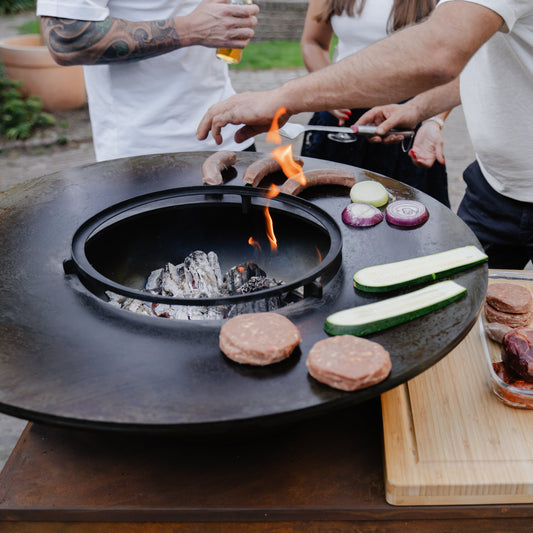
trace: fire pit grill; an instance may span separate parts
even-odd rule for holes
[[[331,216],[321,209],[300,198],[282,194],[269,199],[264,189],[229,186],[208,188],[199,186],[168,190],[136,197],[106,209],[84,222],[74,235],[72,243],[72,259],[64,262],[66,274],[76,273],[88,288],[100,296],[107,290],[128,297],[144,301],[178,305],[210,306],[223,305],[279,296],[303,287],[303,295],[320,296],[322,284],[329,281],[340,265],[342,242],[340,230]],[[238,262],[248,258],[251,248],[247,241],[251,228],[257,225],[264,234],[264,207],[269,208],[280,243],[278,250],[270,256],[269,273],[284,281],[282,285],[247,294],[198,298],[174,297],[152,294],[131,286],[145,280],[149,272],[176,254],[181,261],[188,252],[197,248],[205,250],[217,249],[219,258],[228,255],[233,258],[225,263]],[[134,280],[127,284],[119,280]]]
[[[413,231],[381,223],[370,229],[353,228],[340,223],[342,211],[349,201],[347,188],[328,186],[309,188],[299,195],[302,199],[279,199],[286,204],[281,217],[292,215],[293,205],[313,205],[337,222],[343,246],[339,264],[319,274],[316,252],[311,261],[296,269],[302,279],[320,277],[322,296],[303,298],[278,310],[299,328],[303,340],[289,359],[262,369],[233,363],[220,352],[218,339],[223,320],[160,320],[117,309],[99,297],[104,287],[90,288],[91,279],[80,280],[80,273],[65,273],[63,262],[72,256],[72,237],[85,222],[113,207],[147,195],[167,195],[177,187],[196,188],[202,181],[201,166],[211,152],[192,152],[128,158],[75,168],[34,180],[5,192],[0,200],[0,289],[2,296],[0,311],[0,412],[39,422],[89,429],[146,432],[171,432],[186,436],[256,432],[359,403],[400,385],[436,363],[460,342],[474,324],[485,295],[488,273],[486,264],[449,276],[468,290],[467,296],[450,306],[368,337],[382,344],[391,354],[392,370],[388,378],[376,386],[352,393],[334,390],[311,379],[304,364],[312,344],[327,337],[323,330],[324,318],[336,311],[382,299],[383,295],[361,293],[352,287],[353,272],[366,266],[423,255],[478,242],[466,225],[451,211],[428,196],[391,179],[327,161],[304,158],[304,169],[337,168],[355,171],[357,180],[376,179],[382,183],[393,197],[421,200],[431,213],[427,223]],[[245,168],[266,154],[239,152],[233,178],[219,190],[201,186],[206,202],[229,202],[231,187],[240,185]],[[309,228],[326,255],[336,247],[335,227],[325,226],[303,208],[294,219],[302,228]],[[119,215],[100,226],[88,241],[111,235],[121,224]],[[119,276],[114,279],[103,262],[98,265],[108,279],[131,288],[140,288]],[[264,186],[284,181],[283,175],[272,175]],[[124,213],[124,224],[132,222],[132,210]],[[235,202],[242,212],[243,199],[240,191]],[[88,259],[96,261],[93,251],[87,247]],[[265,201],[253,193],[252,203]]]

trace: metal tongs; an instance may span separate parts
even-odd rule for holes
[[[335,133],[346,133],[354,135],[369,136],[375,136],[377,127],[375,126],[358,126],[354,125],[350,127],[344,127],[312,125],[305,125],[288,122],[279,129],[279,133],[283,136],[290,139],[294,139],[306,131],[325,131]],[[414,131],[410,130],[401,130],[391,129],[387,134],[395,134],[402,135],[406,137],[410,137],[414,136]]]

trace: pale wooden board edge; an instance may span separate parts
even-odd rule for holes
[[[408,390],[407,385],[402,385],[382,395],[382,402],[384,433],[384,463],[385,497],[389,504],[398,506],[419,505],[456,505],[533,503],[533,486],[529,480],[523,483],[517,480],[514,484],[472,483],[472,466],[459,463],[452,465],[445,463],[432,466],[420,464],[417,459],[416,443],[414,438]],[[481,463],[474,468],[481,474],[488,468],[494,468],[495,464]],[[428,473],[432,471],[434,481],[427,482]],[[508,465],[501,465],[494,470],[508,470]],[[420,482],[421,478],[426,479],[423,486]],[[466,469],[470,469],[470,474],[466,475]],[[424,469],[424,476],[419,472]]]
[[[418,459],[418,452],[414,429],[414,423],[408,384],[404,384],[382,395],[381,400],[382,404],[384,436],[384,469],[386,500],[393,505],[455,505],[533,503],[533,494],[532,463],[528,460],[525,465],[515,458],[503,463],[488,461],[471,462],[438,460],[422,463]],[[466,349],[466,339],[451,354]],[[480,335],[476,325],[469,335]],[[445,359],[438,364],[444,367],[447,363]],[[487,385],[487,393],[492,394]]]

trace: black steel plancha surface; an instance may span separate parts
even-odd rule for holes
[[[460,342],[472,326],[484,298],[488,274],[486,264],[451,276],[468,290],[467,297],[430,315],[367,337],[380,343],[391,353],[392,371],[388,379],[375,387],[351,393],[337,391],[315,381],[308,374],[304,362],[313,343],[327,337],[323,330],[324,319],[332,312],[386,297],[360,293],[352,287],[353,272],[366,266],[423,255],[477,242],[475,236],[455,214],[428,196],[391,179],[354,169],[358,180],[378,178],[394,197],[419,199],[427,206],[431,217],[421,228],[405,230],[383,222],[373,228],[357,229],[343,225],[340,216],[349,199],[347,188],[324,186],[310,188],[299,195],[337,220],[342,236],[342,265],[324,286],[322,298],[310,297],[279,310],[297,325],[303,338],[299,348],[286,361],[262,369],[229,362],[218,349],[218,334],[223,321],[179,321],[141,316],[114,308],[88,290],[75,274],[65,274],[63,263],[71,258],[72,236],[84,222],[110,206],[144,194],[201,184],[201,166],[210,153],[192,152],[130,158],[80,167],[46,176],[6,191],[0,201],[0,255],[2,306],[0,313],[0,411],[34,421],[94,429],[179,432],[185,435],[256,430],[302,419],[336,408],[354,405],[408,380],[436,363]],[[239,153],[235,175],[227,185],[241,185],[244,168],[265,154]],[[307,158],[303,169],[352,167]],[[210,228],[223,246],[225,236]],[[180,240],[180,228],[176,228],[176,241]]]

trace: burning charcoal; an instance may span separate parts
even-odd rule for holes
[[[161,294],[168,296],[176,296],[183,295],[183,282],[177,267],[171,263],[167,263],[164,268],[161,277]]]
[[[191,274],[191,287],[193,297],[211,297],[218,296],[220,293],[216,272],[214,271],[206,253],[201,251],[195,251],[187,256],[184,261],[185,269]]]
[[[145,290],[155,294],[161,294],[161,288],[162,280],[163,268],[159,268],[159,269],[152,271],[147,280],[145,284]]]
[[[207,255],[208,261],[214,274],[216,280],[216,284],[219,289],[223,283],[223,278],[217,254],[211,250]]]
[[[165,304],[153,303],[152,306],[155,315],[162,318],[170,318],[177,319],[188,320],[189,316],[188,315],[187,306],[182,306]]]
[[[227,318],[231,318],[238,315],[247,313],[268,312],[281,308],[282,302],[279,297],[270,297],[272,298],[261,299],[234,305],[229,309]]]
[[[250,279],[234,291],[238,294],[243,294],[255,292],[257,291],[282,285],[282,283],[277,281],[273,278],[269,278],[264,276],[252,276]]]
[[[154,316],[153,312],[150,305],[139,300],[131,298],[127,298],[122,305],[122,308],[129,311],[150,316]]]
[[[212,252],[195,251],[188,255],[181,264],[175,265],[169,262],[164,267],[151,272],[145,284],[145,291],[154,294],[179,298],[205,298],[249,293],[283,284],[268,276],[256,263],[249,261],[230,269],[223,278],[217,254]],[[274,310],[281,307],[281,298],[275,297],[229,306],[198,306],[172,305],[157,303],[148,304],[139,300],[124,297],[108,291],[107,295],[111,304],[127,310],[152,316],[185,320],[220,319],[246,312],[257,312]]]
[[[119,295],[110,291],[105,291],[105,293],[109,299],[109,303],[117,307],[122,307],[122,305],[127,299],[125,296]]]
[[[231,268],[224,276],[224,284],[229,294],[236,294],[238,289],[246,283],[253,277],[266,277],[266,273],[255,263],[250,261]]]

